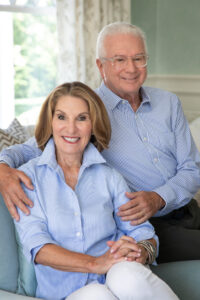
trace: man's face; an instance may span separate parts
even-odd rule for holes
[[[129,58],[126,66],[121,68],[116,68],[112,61],[101,61],[97,58],[97,65],[100,71],[102,77],[107,87],[120,97],[128,100],[133,97],[138,95],[139,90],[141,86],[144,82],[147,75],[147,71],[146,67],[137,67],[135,62]],[[105,58],[110,58],[118,56],[133,57],[142,54],[146,54],[143,41],[140,37],[135,36],[131,34],[118,34],[105,37],[104,44],[105,54]]]

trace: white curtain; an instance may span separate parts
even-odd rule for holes
[[[130,0],[57,0],[57,24],[59,47],[59,73],[58,75],[60,83],[77,80],[85,83],[94,88],[98,87],[100,80],[100,76],[97,69],[95,61],[96,57],[96,41],[99,31],[107,24],[118,21],[130,22]]]

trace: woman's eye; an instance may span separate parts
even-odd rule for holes
[[[80,121],[84,121],[88,118],[86,116],[82,115],[83,116],[79,116],[78,119]]]
[[[62,115],[58,115],[58,119],[60,120],[64,120],[64,116]]]

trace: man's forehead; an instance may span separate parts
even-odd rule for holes
[[[136,50],[136,52],[139,51],[138,53],[144,53],[144,43],[141,37],[137,35],[134,35],[130,33],[115,33],[115,34],[107,36],[104,41],[104,48],[107,53],[111,53],[113,55],[126,55],[126,51]]]

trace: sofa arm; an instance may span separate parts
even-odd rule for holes
[[[36,298],[25,296],[20,295],[12,293],[2,290],[0,290],[0,299],[7,300],[29,300],[33,299],[32,300],[38,299],[40,298]]]

